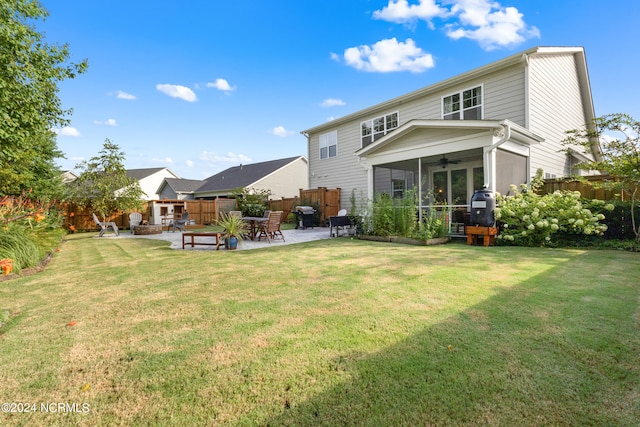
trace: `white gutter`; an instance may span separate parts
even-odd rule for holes
[[[483,154],[484,170],[488,172],[485,176],[485,180],[484,185],[487,190],[495,192],[496,190],[496,175],[497,171],[496,166],[496,152],[498,147],[510,140],[511,136],[511,128],[508,123],[502,122],[502,129],[504,132],[504,136],[490,146],[483,148]]]

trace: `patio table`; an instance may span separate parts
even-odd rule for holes
[[[260,228],[260,224],[268,221],[269,217],[257,217],[247,216],[242,218],[243,220],[249,223],[249,237],[251,240],[255,240],[257,234]]]

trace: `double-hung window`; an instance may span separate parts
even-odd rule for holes
[[[320,159],[325,159],[337,156],[337,131],[333,131],[325,134],[320,135],[319,139]]]
[[[398,127],[398,112],[388,114],[364,121],[361,124],[361,135],[362,147],[365,147],[386,134],[390,131]]]
[[[443,119],[452,120],[478,120],[483,118],[482,109],[482,85],[474,88],[469,89],[443,97],[442,109],[443,115]]]

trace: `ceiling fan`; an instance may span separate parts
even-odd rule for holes
[[[449,160],[444,154],[440,160],[439,158],[439,164],[443,167],[441,168],[446,168],[448,164],[455,164],[460,163],[460,160]]]

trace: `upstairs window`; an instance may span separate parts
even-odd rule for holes
[[[319,140],[320,155],[320,159],[325,159],[337,156],[337,131],[333,131],[325,134],[320,135]]]
[[[470,89],[444,97],[442,107],[443,115],[443,119],[450,120],[477,120],[482,119],[482,85],[474,88]]]
[[[362,147],[365,147],[386,134],[390,131],[398,127],[398,112],[392,113],[361,122],[361,135]]]

